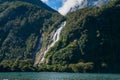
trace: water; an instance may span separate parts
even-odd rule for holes
[[[66,21],[62,22],[58,27],[59,27],[54,34],[52,38],[52,43],[48,45],[46,50],[45,51],[41,53],[39,62],[40,64],[44,63],[44,58],[49,49],[54,46],[54,45],[59,39],[63,28],[66,24]]]
[[[16,73],[13,72],[11,73],[0,73],[0,80],[120,80],[120,74],[88,74],[74,73],[62,73],[48,72],[38,72],[40,73],[32,72],[27,73],[29,72],[14,72]]]

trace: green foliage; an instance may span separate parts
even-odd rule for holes
[[[120,72],[120,67],[119,63],[120,59],[120,36],[119,32],[120,28],[120,1],[118,0],[111,1],[110,3],[101,7],[93,8],[85,8],[69,14],[64,18],[59,14],[58,13],[42,3],[42,2],[38,3],[37,0],[17,0],[9,1],[4,0],[0,1],[0,63],[0,71],[50,71],[65,72],[63,71],[72,72]],[[55,30],[60,23],[66,20],[67,23],[65,27],[63,28],[61,37],[59,41],[49,50],[46,56],[46,60],[47,64],[40,65],[36,67],[33,66],[35,57],[40,57],[35,54],[36,49],[37,49],[40,37],[42,36],[43,40],[41,47],[44,50],[49,43],[51,43],[51,34],[53,30]]]
[[[48,61],[51,62],[52,60],[52,64],[59,64],[64,65],[72,63],[75,63],[79,61],[76,59],[80,58],[80,54],[78,50],[79,50],[76,39],[75,41],[70,43],[67,47],[62,49],[59,51],[58,52],[54,51],[55,53],[52,54],[50,53],[52,56],[50,57],[52,57],[51,61]],[[49,64],[51,63],[47,63]],[[53,51],[53,50],[52,49],[52,51]]]
[[[51,26],[55,23],[56,20],[56,17],[61,17],[60,19],[62,18],[58,13],[51,9],[48,9],[49,7],[45,9],[43,8],[46,8],[42,6],[46,5],[41,2],[41,6],[39,5],[30,4],[29,1],[24,0],[26,1],[25,2],[17,0],[13,1],[6,1],[0,4],[0,38],[0,60],[7,59],[11,59],[19,57],[22,59],[32,58],[31,59],[36,56],[34,55],[36,54],[32,54],[36,51],[37,44],[39,41],[39,39],[44,31],[50,32],[55,26]],[[43,30],[45,24],[47,25],[45,26],[50,28],[48,30],[48,28],[45,29]],[[50,23],[52,24],[47,24],[47,22],[46,21],[52,22]],[[55,16],[55,19],[52,19],[53,16]],[[58,19],[57,19],[58,21],[60,20]],[[33,2],[34,4],[34,1]]]
[[[33,71],[37,71],[35,67],[33,67],[33,61],[31,59],[21,60],[17,60],[19,59],[15,60],[3,60],[0,64],[1,68],[0,71],[4,71],[2,72],[7,71],[27,71],[28,72]]]
[[[93,71],[94,67],[94,63],[90,62],[85,63],[81,62],[80,63],[74,64],[70,64],[69,66],[73,72],[89,72]]]
[[[120,2],[119,0],[115,0],[110,2],[108,2],[110,3],[101,7],[93,8],[85,8],[74,12],[67,15],[66,18],[67,23],[65,27],[63,29],[62,35],[60,41],[53,46],[49,51],[47,56],[46,57],[47,62],[48,60],[48,64],[55,65],[55,64],[59,64],[63,65],[72,63],[76,65],[71,65],[75,70],[74,69],[75,73],[77,70],[79,73],[79,68],[76,64],[80,62],[78,61],[93,62],[95,66],[93,70],[93,71],[104,72],[120,72],[118,66],[120,67],[119,63],[120,59],[120,36],[119,32],[120,28]],[[104,63],[104,61],[107,66],[107,67],[103,69],[101,65]],[[75,42],[74,46],[70,46]],[[116,70],[117,69],[119,70]]]
[[[63,17],[55,11],[46,5],[41,2],[42,1],[36,0],[3,0],[1,1],[0,2],[0,61],[2,66],[5,71],[35,71],[32,69],[34,63],[29,62],[29,61],[27,62],[24,60],[31,59],[34,61],[36,55],[35,53],[37,49],[40,37],[43,35],[41,34],[45,34],[48,36],[44,36],[43,40],[44,38],[43,46],[47,46],[45,45],[44,44],[49,37],[48,37],[50,32],[62,21]],[[18,63],[17,61],[15,64],[13,64],[16,59],[18,59]],[[10,63],[8,66],[7,63]],[[9,69],[6,69],[7,68]]]
[[[92,62],[78,62],[80,63],[72,64],[66,65],[68,64],[64,65],[59,64],[49,65],[42,65],[37,68],[39,68],[38,71],[45,71],[52,72],[50,71],[57,72],[83,72],[81,73],[86,72],[93,72],[94,70],[93,71],[94,67],[94,63]]]

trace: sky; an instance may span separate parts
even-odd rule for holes
[[[42,1],[52,8],[56,10],[63,15],[66,15],[70,10],[72,8],[76,7],[76,5],[81,5],[83,1],[86,1],[84,0],[40,0]]]
[[[60,0],[40,0],[42,1],[52,8],[58,11],[59,8],[62,7],[62,2],[64,1]]]
[[[56,10],[61,14],[65,16],[67,13],[72,12],[79,9],[86,7],[87,7],[88,3],[92,3],[92,5],[97,6],[101,6],[102,4],[106,4],[104,3],[110,1],[108,0],[40,0],[45,3],[52,8]]]

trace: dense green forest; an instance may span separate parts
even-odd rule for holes
[[[39,0],[32,1],[34,2],[27,0],[18,0],[10,1],[2,0],[4,1],[0,1],[0,71],[48,71],[69,72],[110,72],[115,73],[120,72],[120,67],[119,63],[120,59],[120,32],[119,34],[120,26],[120,2],[119,0],[115,0],[108,3],[108,4],[101,7],[91,7],[93,8],[88,7],[83,9],[78,10],[74,12],[70,13],[64,17],[41,2],[36,2]],[[48,51],[46,56],[45,57],[45,63],[37,66],[33,66],[35,61],[36,54],[34,53],[36,50],[38,46],[37,44],[39,43],[39,39],[44,33],[43,39],[42,48],[45,48],[48,43],[50,43],[49,36],[50,38],[50,34],[63,20],[66,20],[66,26],[63,28],[61,36],[59,41]]]
[[[100,7],[94,8],[85,8],[74,12],[69,14],[66,16],[67,20],[67,23],[63,30],[61,38],[58,43],[55,44],[54,47],[49,50],[47,57],[46,55],[46,60],[50,59],[49,60],[47,64],[51,65],[55,65],[60,66],[58,65],[67,66],[75,72],[83,72],[89,70],[87,71],[103,72],[120,72],[120,67],[119,63],[120,59],[120,32],[119,34],[120,26],[120,1],[118,0],[116,1],[112,1],[106,5],[103,6],[99,8]]]
[[[62,20],[62,16],[55,11],[38,0],[31,0],[33,1],[27,0],[4,0],[0,1],[0,57],[1,67],[5,68],[5,71],[11,70],[12,65],[14,68],[18,67],[16,63],[16,59],[18,61],[19,65],[25,65],[21,67],[28,67],[30,66],[26,64],[26,62],[32,66],[33,66],[35,57],[35,52],[38,46],[39,40],[43,33],[47,35],[52,31],[52,29],[56,27],[55,25],[60,24],[58,23]],[[27,62],[27,60],[30,60],[30,63]],[[3,69],[1,68],[0,68],[1,71]],[[47,37],[46,35],[45,37]],[[36,2],[37,1],[39,2]],[[17,67],[14,67],[15,66]],[[7,68],[9,69],[6,69]]]

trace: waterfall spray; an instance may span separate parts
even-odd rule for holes
[[[39,64],[40,64],[44,63],[44,59],[46,58],[44,58],[49,49],[54,46],[54,45],[60,38],[61,33],[63,28],[66,24],[66,21],[62,22],[58,27],[58,29],[57,29],[52,37],[52,43],[49,44],[44,52],[41,53],[39,59]]]

